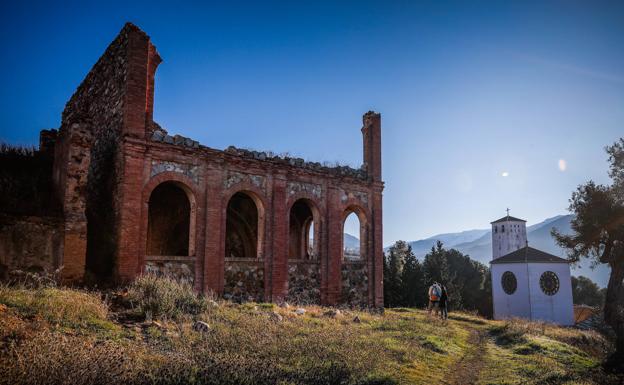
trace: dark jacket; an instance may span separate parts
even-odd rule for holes
[[[442,293],[440,299],[440,305],[446,305],[446,304],[448,301],[448,295],[447,291],[445,287],[442,288]]]

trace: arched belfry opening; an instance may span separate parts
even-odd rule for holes
[[[317,256],[316,238],[314,233],[315,227],[313,210],[311,204],[305,199],[299,199],[291,207],[289,215],[289,259],[300,260],[314,260]]]
[[[238,192],[231,197],[227,206],[225,252],[225,258],[246,259],[253,259],[258,258],[259,242],[261,233],[259,223],[259,212],[257,204],[251,196],[243,192]]]
[[[191,206],[187,193],[179,186],[172,182],[164,182],[156,187],[152,192],[149,199],[147,246],[147,255],[154,256],[188,256],[190,248]]]

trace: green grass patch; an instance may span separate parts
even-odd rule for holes
[[[108,315],[108,307],[101,300],[97,294],[76,290],[52,288],[28,289],[3,286],[0,290],[0,303],[15,310],[23,318],[38,318],[43,319],[55,326],[80,330],[100,332],[110,332],[119,330],[119,327],[107,319]]]

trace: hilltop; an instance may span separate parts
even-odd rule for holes
[[[107,293],[50,287],[32,289],[0,287],[0,384],[183,383],[228,384],[509,384],[614,384],[618,381],[604,374],[598,366],[610,345],[596,332],[519,321],[503,322],[486,320],[469,314],[452,313],[448,322],[430,318],[424,310],[399,308],[379,313],[313,306],[299,307],[261,303],[239,304],[195,296],[189,288],[171,282],[147,279],[123,292]]]

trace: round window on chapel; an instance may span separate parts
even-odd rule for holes
[[[517,287],[517,280],[515,276],[512,272],[508,271],[507,271],[505,272],[504,272],[501,278],[501,282],[504,292],[509,295],[513,294],[516,291]]]
[[[541,275],[540,280],[540,285],[541,289],[545,294],[550,296],[554,295],[558,292],[559,288],[559,278],[554,272],[550,271],[546,271]]]

